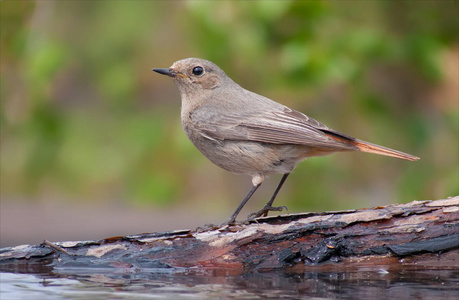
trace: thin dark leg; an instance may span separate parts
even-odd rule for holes
[[[245,197],[231,216],[227,221],[222,224],[222,226],[225,225],[230,225],[234,224],[235,220],[239,213],[248,201],[253,194],[261,184],[260,182],[258,185],[256,185],[252,186],[252,187]]]
[[[274,193],[271,198],[265,205],[262,210],[259,211],[255,213],[250,214],[248,218],[251,219],[263,216],[265,217],[268,215],[269,211],[281,211],[285,208],[288,211],[287,207],[283,206],[279,207],[273,207],[272,205],[278,193],[282,187],[287,178],[290,173],[287,173],[283,175],[283,176]]]
[[[277,196],[278,192],[279,192],[283,185],[290,173],[285,173],[282,178],[275,191],[270,200],[265,206],[268,207],[272,207],[272,205],[274,201]]]

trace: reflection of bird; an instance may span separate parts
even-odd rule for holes
[[[224,224],[232,224],[242,208],[263,181],[266,174],[275,173],[284,174],[270,201],[260,211],[248,217],[266,216],[269,211],[281,211],[283,207],[272,207],[272,203],[287,177],[297,164],[308,157],[326,155],[342,151],[362,151],[414,161],[420,158],[405,153],[356,139],[336,131],[305,115],[267,98],[242,88],[230,78],[215,64],[206,60],[195,58],[189,58],[175,62],[169,69],[152,69],[157,72],[172,77],[180,92],[182,100],[182,109],[181,113],[182,125],[191,142],[212,162],[224,169],[232,172],[251,175],[253,186],[236,210]]]

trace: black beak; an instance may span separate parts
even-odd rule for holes
[[[169,68],[168,69],[164,68],[155,68],[152,70],[160,74],[166,75],[171,77],[175,77],[177,74],[173,69]]]

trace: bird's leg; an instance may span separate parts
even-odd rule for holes
[[[260,211],[253,213],[251,213],[248,217],[249,221],[251,219],[257,218],[262,216],[265,217],[268,215],[269,211],[281,211],[285,208],[288,213],[288,209],[286,206],[274,207],[272,205],[278,193],[282,187],[285,181],[290,173],[287,173],[283,175],[283,176],[274,193],[271,198]]]
[[[252,187],[245,197],[234,212],[228,220],[221,225],[222,226],[226,225],[230,225],[234,224],[237,216],[242,209],[253,194],[261,184],[261,182],[257,184],[252,186]]]

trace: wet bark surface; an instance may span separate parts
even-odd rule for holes
[[[211,270],[233,275],[250,273],[255,271],[266,272],[279,270],[298,273],[308,270],[350,270],[364,267],[375,268],[385,266],[393,269],[410,266],[414,268],[453,269],[459,265],[459,197],[433,201],[422,201],[364,209],[318,213],[306,213],[260,218],[247,223],[230,226],[208,226],[194,230],[184,230],[117,237],[94,241],[45,242],[39,245],[25,245],[0,249],[0,271],[26,273],[57,273],[88,272],[111,273],[115,271],[130,271],[147,272],[151,270]]]

